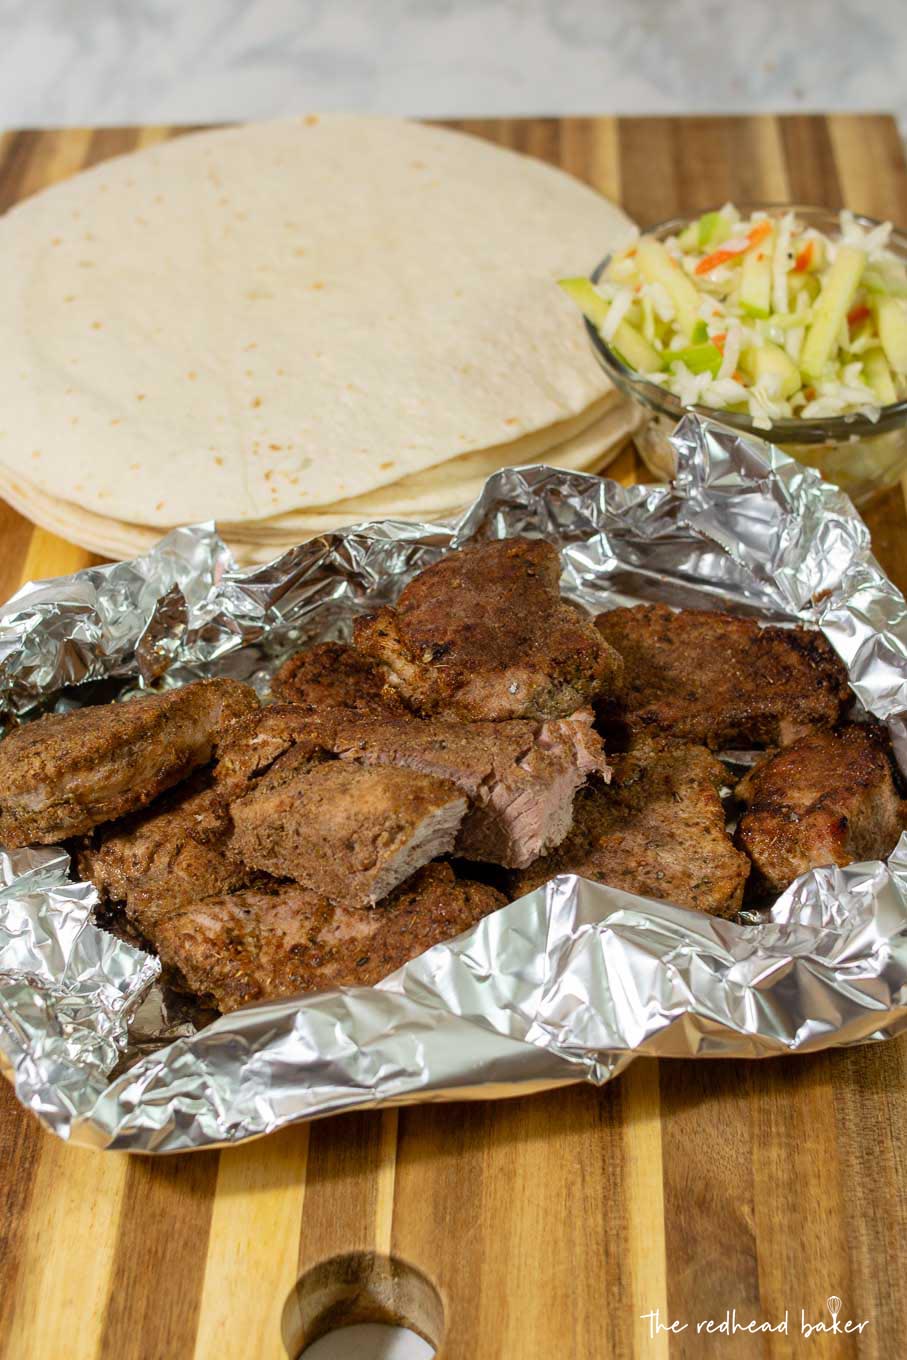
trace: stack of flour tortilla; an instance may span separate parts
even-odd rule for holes
[[[539,462],[579,470],[600,470],[625,443],[638,418],[597,367],[576,310],[555,283],[627,242],[636,229],[616,207],[568,175],[470,136],[403,121],[336,115],[195,134],[104,163],[26,201],[0,218],[0,494],[38,523],[103,555],[136,556],[173,526],[214,519],[242,561],[266,560],[307,538],[374,518],[438,519],[467,504],[499,467]]]

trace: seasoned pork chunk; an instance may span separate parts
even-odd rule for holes
[[[255,691],[230,679],[193,682],[183,688],[115,704],[88,707],[61,715],[49,715],[12,731],[0,745],[0,845],[10,848],[36,842],[48,843],[85,833],[98,825],[141,808],[211,759],[219,737],[231,722],[259,707]]]
[[[547,542],[511,539],[482,543],[449,554],[416,576],[404,589],[396,604],[356,623],[355,638],[358,648],[383,664],[409,706],[426,715],[441,713],[464,720],[542,719],[568,716],[600,692],[611,692],[620,674],[621,662],[587,618],[563,600],[559,593],[560,560],[556,549]]]
[[[746,856],[735,850],[726,832],[724,812],[718,790],[724,779],[723,767],[704,747],[673,747],[663,752],[645,745],[622,760],[612,787],[591,786],[577,796],[573,830],[557,850],[511,878],[514,897],[538,888],[557,874],[571,873],[643,896],[725,917],[739,911],[749,866]]]
[[[601,740],[591,727],[592,713],[586,710],[566,719],[539,722],[464,723],[438,718],[421,721],[379,721],[339,724],[334,747],[344,760],[404,768],[452,781],[469,798],[469,811],[461,827],[455,851],[462,857],[513,867],[527,866],[540,854],[561,842],[572,824],[574,795],[591,773],[607,774]]]
[[[231,890],[248,882],[251,874],[235,853],[233,845],[233,823],[223,788],[211,785],[210,776],[204,771],[157,800],[150,807],[94,832],[91,842],[76,853],[78,874],[94,883],[104,899],[128,903],[135,894],[145,901],[151,893],[165,897],[187,891],[201,897]]]
[[[311,713],[303,706],[287,703],[275,703],[233,724],[219,748],[219,756],[215,771],[216,781],[229,786],[236,797],[235,787],[259,779],[285,753],[295,750],[299,759],[317,761],[333,750],[337,723],[337,714],[319,715]]]
[[[407,711],[398,692],[389,685],[385,670],[375,661],[350,646],[334,642],[326,642],[309,647],[288,659],[272,679],[271,692],[276,700],[303,706],[311,713],[338,711],[351,716],[367,717],[400,716]]]
[[[800,628],[759,627],[754,621],[710,611],[673,611],[662,604],[612,610],[597,617],[596,626],[609,644],[620,652],[625,662],[624,685],[619,700],[602,705],[603,717],[625,722],[635,734],[659,734],[709,747],[714,750],[785,745],[814,729],[835,725],[850,697],[845,669],[822,634]]]
[[[162,961],[177,971],[183,985],[200,996],[211,997],[221,1010],[228,1011],[248,1003],[341,986],[372,985],[434,945],[454,937],[506,902],[503,896],[490,887],[457,878],[448,864],[430,864],[413,876],[373,911],[364,912],[336,904],[295,884],[275,883],[196,903],[160,922],[154,936]]]
[[[366,767],[335,761],[312,768],[298,764],[297,750],[283,756],[250,792],[232,804],[236,848],[246,865],[275,875],[287,877],[335,902],[355,907],[374,905],[430,860],[451,853],[467,806],[465,798],[451,782],[407,769]],[[282,778],[281,764],[291,758],[295,768],[289,778]]]
[[[754,767],[737,787],[737,795],[747,807],[737,828],[737,844],[751,857],[760,885],[778,894],[809,868],[884,858],[893,850],[905,825],[906,806],[899,797],[893,782],[887,734],[881,726],[852,724],[837,733],[823,732],[806,736]]]

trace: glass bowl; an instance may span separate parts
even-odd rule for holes
[[[685,408],[677,397],[625,366],[587,318],[586,327],[597,358],[612,382],[649,412],[649,421],[633,438],[647,466],[661,479],[673,476],[674,456],[668,437],[686,409],[691,409],[742,433],[770,441],[803,464],[818,468],[824,477],[844,489],[856,504],[864,504],[899,480],[907,468],[907,400],[883,406],[876,422],[859,413],[822,419],[785,419],[775,421],[770,429],[757,428],[749,415],[701,406]],[[744,216],[758,209],[775,218],[793,210],[800,221],[834,238],[839,232],[838,213],[812,206],[782,204],[740,204]],[[696,218],[680,217],[663,222],[643,233],[661,240],[679,233]],[[907,264],[907,235],[894,229],[887,248]],[[611,259],[609,254],[593,272],[591,281],[598,282]],[[875,219],[855,214],[855,220],[866,229],[880,225]]]

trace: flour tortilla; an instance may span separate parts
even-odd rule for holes
[[[581,273],[635,232],[621,211],[567,174],[478,139],[404,121],[331,115],[191,135],[102,164],[31,198],[0,218],[0,462],[47,493],[109,518],[163,527],[212,517],[238,523],[347,500],[475,450],[492,448],[581,415],[610,389],[588,347],[580,316],[554,282],[562,273]]]
[[[0,467],[0,495],[24,516],[61,537],[103,556],[123,560],[142,555],[155,545],[168,527],[154,528],[111,519],[47,494],[24,478]],[[234,526],[219,523],[218,528],[240,563],[264,562],[307,539],[354,523],[395,516],[378,514],[352,515],[348,513],[322,516],[314,524],[281,526],[265,521]],[[591,428],[553,448],[544,451],[538,461],[579,471],[600,471],[615,458],[638,423],[637,409],[620,407],[607,411]],[[473,496],[415,514],[397,514],[398,518],[416,518],[428,521],[448,518],[461,510]],[[473,491],[474,496],[482,489],[480,483]]]
[[[450,475],[451,463],[413,476],[371,494],[316,511],[299,511],[247,524],[233,525],[222,522],[220,527],[226,538],[252,542],[283,540],[294,533],[325,532],[363,520],[391,518],[433,518],[465,507],[480,494],[487,478],[507,464],[491,450],[487,456],[468,455],[468,464],[475,470],[472,477]],[[634,402],[621,400],[583,430],[551,448],[538,448],[514,461],[514,467],[536,462],[575,471],[597,471],[615,455],[641,423],[641,410]],[[452,460],[463,467],[463,459]]]

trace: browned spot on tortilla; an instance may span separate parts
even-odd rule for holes
[[[303,248],[294,248],[293,252],[294,256],[301,257],[307,254]]]
[[[34,450],[30,456],[34,459],[39,459],[42,455],[40,450]]]
[[[56,247],[62,244],[62,238],[58,237],[54,237],[51,241],[51,245]]]
[[[514,425],[518,423],[518,418],[513,417],[511,418],[506,418],[503,424],[510,426]]]
[[[76,295],[69,294],[71,295],[66,295],[63,299],[64,303],[69,303],[76,300]]]
[[[144,393],[139,393],[141,394],[136,394],[136,400],[138,401],[142,401],[146,398]]]
[[[282,451],[282,445],[274,443],[272,443],[268,446],[271,451]]]
[[[163,510],[165,503],[164,501],[159,501],[154,509],[159,512]]]
[[[139,471],[141,466],[139,463],[134,463],[130,465],[130,471]]]
[[[312,290],[318,291],[319,290],[323,290],[325,286],[322,281],[315,281],[311,286]]]
[[[319,121],[318,116],[310,114],[305,117],[304,122],[306,126],[312,126],[316,125]]]
[[[195,381],[197,377],[197,373],[195,371],[191,371],[186,374],[188,380]]]
[[[253,408],[257,408],[261,407],[262,403],[262,399],[257,396],[252,401],[250,404]]]
[[[215,456],[213,462],[214,460],[215,465],[219,466],[223,466],[224,461],[221,456]]]
[[[90,324],[92,329],[98,330],[103,328],[103,324],[99,321],[95,321]]]
[[[122,423],[122,418],[113,418],[109,421],[111,426],[116,426]]]
[[[379,464],[379,470],[388,470],[394,466],[393,460],[389,460]]]

